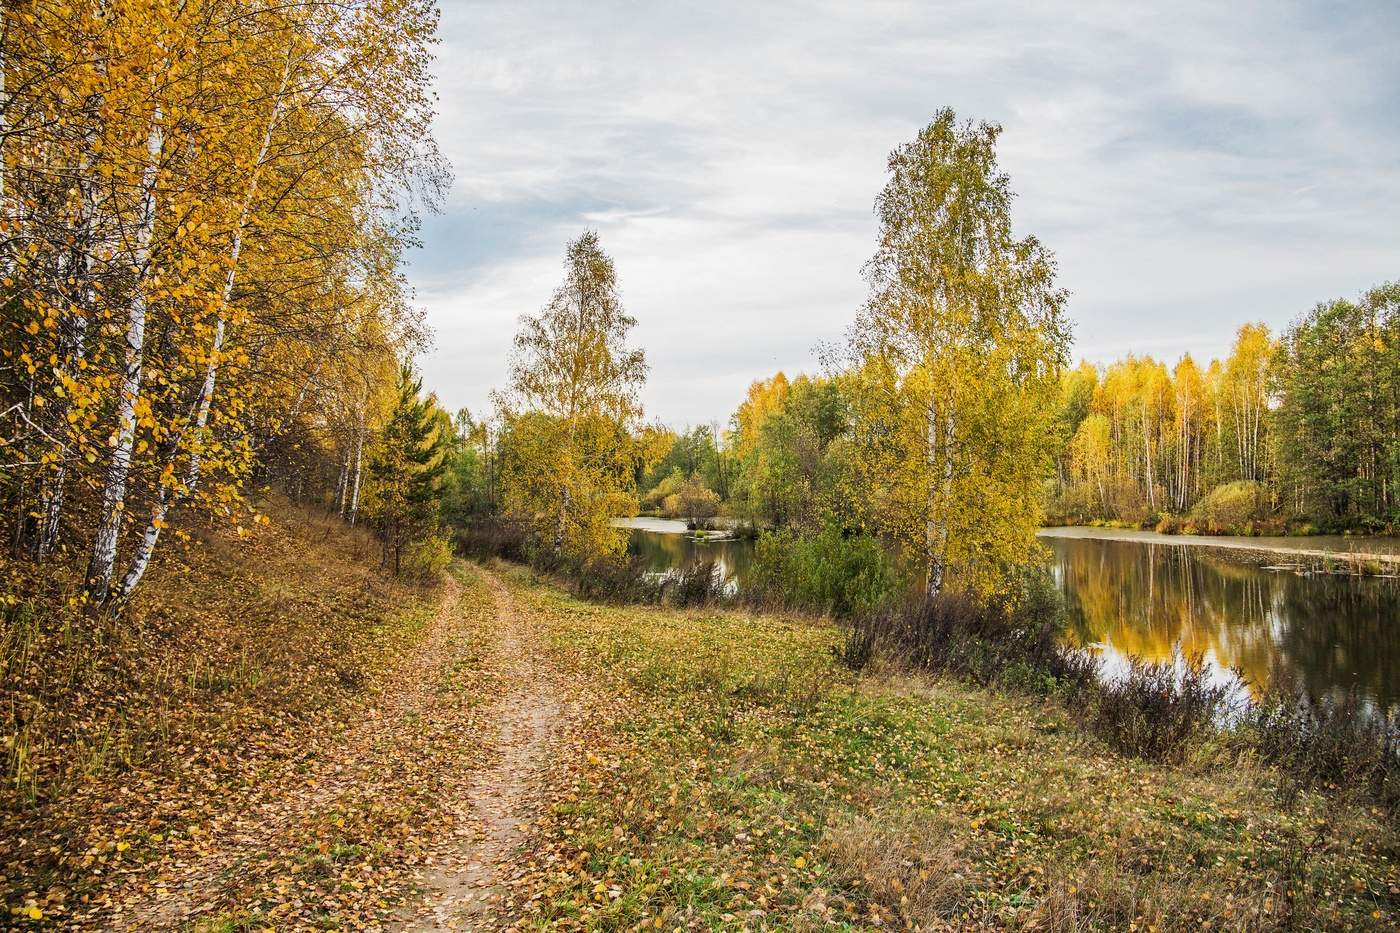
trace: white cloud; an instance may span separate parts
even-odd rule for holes
[[[882,182],[885,156],[944,105],[1005,125],[1000,154],[1018,195],[1015,220],[1058,252],[1082,354],[1101,359],[1134,348],[1163,356],[1219,354],[1238,323],[1257,318],[1280,326],[1322,298],[1349,293],[1396,274],[1400,181],[1396,160],[1400,73],[1388,46],[1400,21],[1384,3],[1356,4],[1318,21],[1306,4],[954,3],[651,4],[477,3],[443,0],[439,137],[458,177],[446,215],[424,225],[427,248],[409,271],[438,336],[424,374],[449,404],[481,408],[506,375],[506,356],[519,314],[537,311],[557,283],[565,240],[592,225],[615,258],[626,302],[654,367],[646,396],[652,413],[676,424],[726,418],[751,381],[776,369],[815,369],[814,345],[839,337],[865,293],[859,273],[875,242],[871,204]]]

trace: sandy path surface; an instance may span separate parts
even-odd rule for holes
[[[486,716],[498,726],[494,759],[472,778],[466,797],[476,831],[444,863],[434,866],[421,880],[426,892],[412,915],[394,929],[408,931],[491,929],[503,922],[496,912],[513,855],[529,825],[541,815],[546,788],[542,785],[546,766],[565,732],[564,723],[570,713],[564,684],[543,658],[537,633],[516,610],[510,592],[497,576],[479,567],[496,601],[496,625],[503,689]]]

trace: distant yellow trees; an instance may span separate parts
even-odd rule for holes
[[[437,12],[421,0],[356,0],[335,4],[280,4],[203,0],[133,2],[19,2],[5,5],[3,40],[3,159],[0,164],[0,291],[4,304],[0,489],[6,501],[11,551],[45,561],[58,552],[85,560],[92,602],[128,595],[138,585],[176,505],[194,506],[239,521],[243,485],[255,461],[296,423],[322,438],[343,427],[362,437],[372,394],[361,376],[393,367],[337,365],[341,360],[394,359],[418,332],[396,270],[410,186],[431,195],[444,178],[429,133],[428,51]],[[331,413],[352,399],[359,416]]]
[[[1063,516],[1077,519],[1108,518],[1138,521],[1153,513],[1187,514],[1213,487],[1235,481],[1262,482],[1269,472],[1270,451],[1268,442],[1269,370],[1274,344],[1264,324],[1247,324],[1240,328],[1230,355],[1202,370],[1188,354],[1171,369],[1151,357],[1127,356],[1101,371],[1085,363],[1065,374],[1061,381],[1059,407],[1064,444],[1051,509]]]

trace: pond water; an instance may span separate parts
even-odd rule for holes
[[[1128,655],[1148,660],[1172,660],[1178,650],[1203,657],[1222,679],[1233,668],[1255,686],[1283,682],[1304,688],[1317,697],[1356,689],[1379,707],[1400,706],[1400,578],[1293,573],[1232,559],[1228,550],[1098,529],[1048,530],[1042,539],[1049,549],[1053,576],[1064,595],[1069,616],[1068,642],[1101,652],[1110,671]],[[634,518],[631,550],[658,573],[689,565],[698,559],[713,560],[728,580],[740,587],[752,561],[753,545],[747,541],[696,542],[684,535],[684,523]],[[1301,551],[1352,550],[1376,554],[1397,554],[1395,539],[1338,539],[1336,543],[1310,539],[1283,539],[1279,546]],[[1267,545],[1259,539],[1231,539],[1252,550]]]
[[[686,535],[687,529],[685,522],[645,517],[615,520],[614,525],[633,529],[629,545],[629,552],[640,557],[650,571],[662,573],[691,566],[698,561],[712,561],[727,582],[740,586],[752,562],[755,544],[750,540],[696,540]]]

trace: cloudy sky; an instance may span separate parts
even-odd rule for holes
[[[505,383],[509,345],[520,314],[537,312],[560,279],[565,241],[592,227],[616,261],[623,296],[653,367],[645,396],[649,414],[675,426],[726,419],[753,380],[776,371],[817,371],[816,347],[839,339],[866,292],[859,270],[874,246],[873,200],[883,182],[886,156],[944,106],[1004,126],[1000,154],[1018,197],[1013,218],[1020,233],[1034,233],[1057,253],[1076,328],[1075,356],[1101,362],[1132,351],[1165,357],[1221,355],[1246,319],[1282,326],[1323,298],[1348,295],[1400,274],[1400,8],[1395,2],[991,2],[529,2],[443,0],[438,62],[439,139],[456,179],[444,213],[427,219],[408,274],[437,339],[421,368],[447,405],[485,411],[490,390]]]

